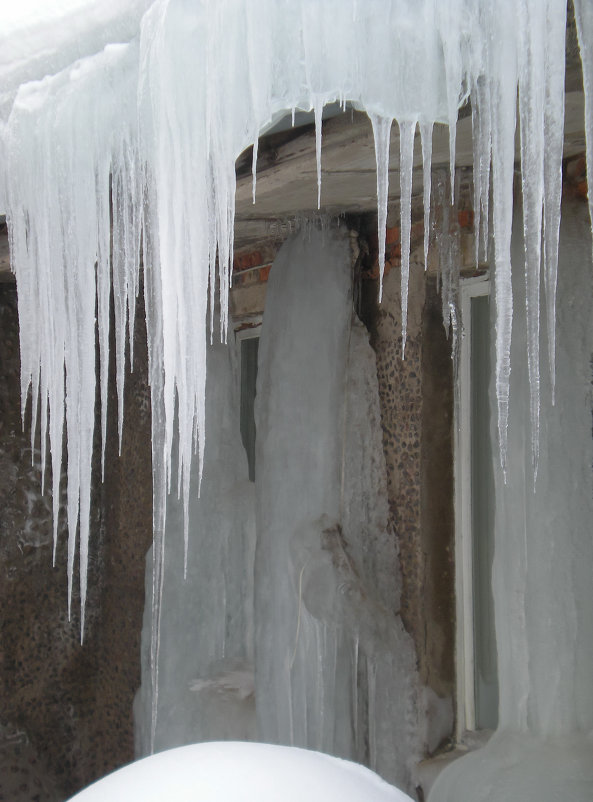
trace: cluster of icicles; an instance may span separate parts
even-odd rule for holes
[[[17,277],[21,338],[23,410],[32,390],[33,437],[39,403],[43,467],[48,433],[51,452],[55,538],[57,527],[64,419],[67,433],[68,509],[68,577],[70,606],[77,529],[79,533],[82,627],[86,592],[92,445],[95,416],[95,337],[98,324],[102,444],[106,435],[110,286],[114,296],[119,429],[121,439],[126,337],[131,345],[140,265],[143,261],[151,394],[155,556],[153,596],[156,614],[152,660],[156,660],[166,498],[172,477],[171,450],[175,418],[179,429],[178,485],[187,506],[192,455],[203,461],[206,345],[213,326],[216,285],[220,296],[220,334],[225,337],[233,238],[236,157],[250,144],[254,144],[254,190],[258,135],[284,112],[297,108],[315,110],[319,190],[321,194],[321,116],[324,105],[337,100],[367,111],[372,123],[376,146],[380,261],[383,267],[391,121],[399,125],[402,252],[403,337],[405,342],[414,138],[419,128],[423,153],[426,253],[429,230],[432,132],[435,122],[449,125],[451,173],[454,177],[456,122],[459,108],[470,100],[473,118],[475,242],[488,240],[489,196],[492,208],[496,310],[496,378],[501,456],[505,460],[512,314],[510,249],[517,95],[520,120],[533,456],[537,465],[539,401],[540,264],[543,268],[551,371],[554,375],[554,325],[563,139],[566,0],[157,0],[143,16],[136,40],[112,45],[56,74],[21,86],[2,134],[4,176],[0,182],[7,206],[12,265]],[[588,165],[593,164],[593,4],[588,0],[574,0],[584,77]]]

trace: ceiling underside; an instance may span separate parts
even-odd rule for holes
[[[286,141],[275,135],[262,137],[259,144],[256,201],[252,202],[251,156],[249,152],[238,160],[236,202],[235,243],[238,248],[269,238],[277,221],[303,214],[314,214],[317,210],[317,185],[315,132],[311,125]],[[370,121],[366,114],[350,110],[323,123],[321,211],[331,214],[372,212],[376,210],[377,192],[374,141]],[[578,89],[566,93],[564,158],[569,158],[585,151],[583,93]],[[471,114],[461,115],[457,125],[456,167],[471,169],[473,160]],[[397,202],[399,198],[399,137],[397,124],[393,123],[391,135],[389,182],[389,202]],[[433,131],[432,170],[449,166],[449,142],[448,127],[438,124]],[[413,196],[422,196],[422,160],[420,134],[417,130],[414,155]],[[519,135],[517,131],[516,144],[516,158],[519,162]]]
[[[279,223],[303,215],[314,215],[317,211],[317,185],[315,133],[312,124],[303,127],[261,137],[258,156],[256,202],[252,203],[251,153],[246,151],[237,161],[235,244],[237,249],[246,248],[266,240],[277,238]],[[322,170],[321,212],[332,215],[372,212],[376,210],[377,196],[374,141],[370,121],[366,114],[350,110],[323,122],[321,166]],[[564,158],[584,153],[585,147],[583,93],[577,82],[577,88],[567,92],[564,127]],[[456,167],[471,169],[473,160],[471,115],[462,111],[457,126]],[[399,197],[399,137],[397,124],[393,123],[391,135],[389,181],[389,201],[396,204]],[[433,133],[432,170],[449,166],[449,139],[447,126],[436,125]],[[420,136],[417,132],[414,155],[413,196],[422,196],[422,162]],[[9,259],[6,229],[3,224],[0,228],[0,277],[9,277]],[[516,157],[519,162],[519,133],[516,135]]]

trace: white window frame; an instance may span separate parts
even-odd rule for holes
[[[457,742],[461,742],[465,732],[476,730],[476,711],[473,572],[471,440],[471,298],[490,295],[490,277],[486,275],[464,279],[460,283],[461,323],[462,327],[456,388],[455,421],[455,539],[456,631]]]

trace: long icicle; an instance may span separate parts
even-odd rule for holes
[[[370,114],[374,139],[376,159],[377,181],[378,227],[378,257],[380,280],[379,293],[379,303],[382,299],[383,279],[385,265],[385,248],[387,213],[389,172],[390,135],[393,119]]]
[[[401,305],[402,327],[402,358],[404,358],[407,335],[407,317],[410,259],[411,221],[411,202],[413,167],[414,140],[417,120],[399,121],[400,147],[400,192],[401,214]]]

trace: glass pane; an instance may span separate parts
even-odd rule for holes
[[[256,429],[254,415],[254,404],[256,393],[259,337],[241,340],[241,379],[240,422],[242,441],[247,454],[249,473],[250,481],[255,481],[255,447]]]

